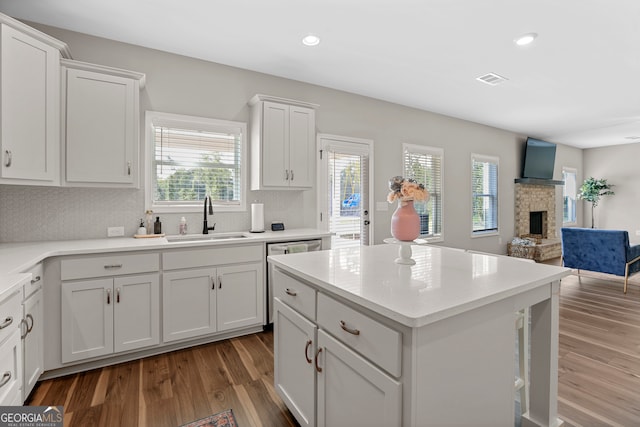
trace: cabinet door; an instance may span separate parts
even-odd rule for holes
[[[262,147],[262,182],[264,186],[279,187],[285,187],[289,185],[288,177],[289,163],[289,106],[283,104],[268,102],[263,102],[262,133],[263,140]]]
[[[138,117],[136,97],[138,89],[136,82],[132,79],[89,71],[68,68],[66,72],[66,107],[65,111],[66,135],[66,183],[137,184],[137,171],[135,147],[138,137],[136,124]]]
[[[237,328],[264,324],[264,309],[265,305],[264,292],[263,263],[253,263],[244,265],[223,267],[217,268],[217,279],[218,285],[217,294],[217,320],[218,332]]]
[[[59,64],[60,54],[58,50],[2,23],[1,28],[1,62],[0,66],[1,86],[1,135],[2,161],[0,171],[0,177],[11,183],[24,184],[55,185],[59,184],[59,137],[60,126],[59,105],[60,95]]]
[[[367,361],[320,329],[318,332],[319,362],[322,371],[318,373],[318,412],[317,417],[319,426],[331,426],[342,425],[365,426],[379,425],[390,426],[401,426],[402,417],[401,384],[385,374]]]
[[[159,330],[160,322],[159,274],[154,274],[139,276],[114,278],[114,351],[119,352],[141,348],[159,344],[160,340]]]
[[[276,390],[296,419],[301,426],[311,427],[316,425],[315,405],[316,395],[316,376],[314,362],[314,357],[316,353],[316,326],[276,298],[274,302],[274,382]],[[334,425],[348,425],[340,423]]]
[[[163,273],[163,341],[167,342],[209,334],[216,331],[216,293],[215,289],[217,282],[215,267]]]
[[[21,344],[19,328],[15,327],[11,328],[13,332],[7,339],[3,341],[0,347],[0,406],[15,405],[20,405],[22,381],[22,363]],[[5,424],[14,424],[8,422]]]
[[[290,106],[290,124],[289,151],[290,155],[289,166],[289,185],[292,187],[312,187],[314,182],[315,172],[315,110],[309,108]]]
[[[113,352],[113,278],[67,283],[62,283],[62,332],[62,359],[63,363],[109,354]]]
[[[23,401],[28,397],[43,371],[44,361],[44,351],[43,298],[43,291],[40,289],[34,293],[23,303],[24,311],[24,322],[22,330],[23,344],[23,368],[24,372],[23,381],[23,393],[22,397]]]

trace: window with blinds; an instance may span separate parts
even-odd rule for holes
[[[499,162],[497,157],[495,157],[472,154],[472,232],[477,234],[496,232],[498,231],[498,168]]]
[[[147,112],[148,151],[151,156],[149,192],[152,197],[151,204],[155,210],[192,210],[188,207],[201,207],[206,195],[210,196],[215,207],[220,210],[244,210],[243,194],[245,170],[245,149],[246,125],[242,123],[195,117],[182,116],[165,113]]]
[[[442,212],[443,202],[442,198],[443,190],[443,149],[409,144],[403,144],[403,178],[411,178],[424,185],[430,196],[428,202],[414,202],[414,206],[420,217],[421,221],[421,236],[428,239],[439,240],[443,240],[442,229]]]
[[[576,214],[576,204],[577,186],[576,182],[577,170],[572,168],[563,168],[563,179],[564,183],[563,190],[563,224],[571,225],[577,223]]]

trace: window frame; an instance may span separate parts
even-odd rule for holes
[[[218,204],[214,199],[213,208],[218,212],[247,212],[248,167],[247,154],[248,145],[247,136],[247,126],[246,122],[240,122],[154,111],[146,111],[145,118],[145,150],[144,154],[145,162],[145,210],[151,209],[155,213],[186,213],[201,212],[204,204],[182,204],[178,202],[170,204],[156,204],[153,195],[153,180],[156,172],[154,167],[155,145],[154,127],[161,126],[179,128],[187,130],[193,130],[217,132],[234,132],[238,130],[241,134],[240,159],[240,197],[237,204]]]
[[[471,238],[494,236],[500,236],[500,182],[500,172],[499,157],[495,156],[473,153],[471,154],[470,171],[470,180],[469,178],[471,202],[470,211],[470,216]],[[496,190],[495,197],[496,201],[495,206],[496,211],[495,215],[496,221],[496,228],[488,230],[473,230],[473,202],[474,198],[473,187],[473,168],[474,162],[493,163],[496,165]]]
[[[431,234],[421,235],[420,238],[432,243],[444,241],[444,223],[445,219],[444,210],[444,149],[439,147],[428,146],[406,143],[402,143],[402,165],[403,177],[409,178],[406,170],[405,157],[406,152],[440,157],[440,190],[438,195],[440,208],[441,212],[440,217],[440,230],[438,234]]]
[[[563,193],[562,202],[562,222],[563,226],[577,226],[577,192],[578,192],[577,187],[578,186],[577,173],[578,172],[576,168],[562,166],[562,170],[563,180],[565,182],[562,189]],[[564,201],[565,197],[566,187],[565,173],[570,173],[574,175],[574,184],[576,192],[573,197],[574,203],[574,207],[573,214],[574,212],[574,217],[573,221],[569,221],[565,222],[564,209]]]

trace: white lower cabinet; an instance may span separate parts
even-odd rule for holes
[[[63,363],[111,354],[111,353],[137,349],[159,344],[159,325],[160,321],[159,298],[159,274],[148,274],[136,276],[108,278],[62,283],[62,359]]]
[[[168,342],[207,335],[213,333],[262,324],[264,315],[264,295],[263,262],[257,262],[240,265],[200,268],[165,272],[163,276],[163,341]]]
[[[287,305],[277,296],[274,302],[274,381],[276,390],[301,426],[336,426],[341,425],[364,426],[402,426],[402,383],[370,361],[379,359],[376,347],[367,346],[363,351],[363,345],[374,339],[384,327],[361,313],[346,313],[350,309],[345,306],[339,317],[332,316],[332,322],[344,326],[340,330],[344,335],[333,337],[321,321],[336,313],[328,303],[322,301],[327,297],[316,292],[313,299],[309,301],[308,286],[276,270],[273,280],[284,282]],[[401,343],[396,338],[389,340],[382,334],[384,341],[381,345],[391,347],[391,353],[400,356]],[[307,317],[292,308],[297,306],[309,308],[306,312]],[[316,321],[316,294],[318,300]],[[273,287],[281,288],[276,281]],[[360,319],[356,324],[350,319]],[[365,358],[359,351],[367,353]]]
[[[44,327],[43,320],[44,316],[43,307],[43,290],[40,288],[26,298],[23,302],[22,348],[23,356],[23,389],[22,398],[24,402],[33,389],[44,369]],[[27,286],[25,285],[25,293]]]

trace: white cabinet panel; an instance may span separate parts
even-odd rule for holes
[[[401,384],[388,376],[351,350],[327,334],[322,330],[318,330],[318,347],[322,349],[319,359],[322,372],[318,373],[318,426],[335,426],[339,425],[362,426],[402,426],[402,391]]]
[[[21,395],[20,390],[22,383],[22,367],[21,342],[18,328],[13,327],[11,335],[4,341],[0,347],[0,406],[19,404],[19,399]]]
[[[28,297],[23,303],[24,315],[24,322],[22,326],[23,354],[23,392],[22,399],[25,400],[34,388],[37,381],[44,370],[44,331],[43,290],[39,289]]]
[[[216,294],[215,289],[217,282],[215,268],[204,268],[164,273],[163,278],[163,341],[167,342],[209,334],[217,331],[216,318]]]
[[[114,279],[114,293],[115,297],[114,312],[114,335],[115,339],[114,348],[115,352],[131,350],[158,344],[160,340],[159,326],[160,322],[160,290],[158,273],[149,275],[128,277],[118,277]]]
[[[59,50],[15,29],[1,23],[1,60],[0,67],[1,90],[1,137],[2,161],[0,169],[0,182],[31,185],[58,185],[60,161],[59,157],[60,125],[59,105],[60,95],[59,63],[60,57]]]
[[[218,279],[217,300],[217,317],[218,331],[222,331],[264,323],[264,291],[263,268],[262,262],[246,265],[218,267],[217,272]]]
[[[315,405],[316,395],[316,376],[314,364],[314,357],[316,353],[316,325],[303,317],[278,299],[274,299],[274,382],[276,390],[301,426],[312,427],[316,425]]]
[[[99,279],[70,283],[63,283],[62,288],[62,359],[64,363],[87,358],[105,355],[113,352],[113,298],[112,291],[113,279]]]
[[[290,186],[299,187],[313,187],[315,172],[315,110],[306,108],[292,106],[290,109],[290,121],[289,125],[290,133],[289,158],[289,169]]]

